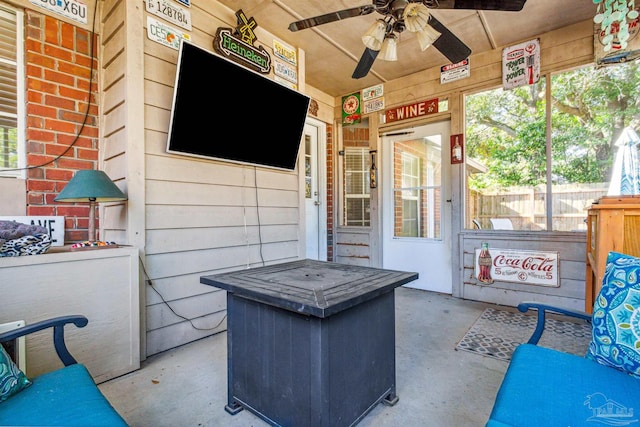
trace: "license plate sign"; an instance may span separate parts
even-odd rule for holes
[[[147,12],[170,22],[187,30],[192,30],[190,11],[168,0],[148,0],[146,3],[146,8]]]

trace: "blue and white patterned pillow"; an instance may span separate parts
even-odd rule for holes
[[[31,380],[20,370],[7,353],[2,345],[0,345],[0,402],[4,401],[13,395],[32,384]]]
[[[640,378],[640,258],[616,252],[609,252],[601,290],[594,303],[592,319],[592,337],[586,357],[604,365],[613,367]]]

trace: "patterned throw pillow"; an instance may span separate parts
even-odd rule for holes
[[[32,384],[32,383],[20,369],[16,365],[7,353],[2,345],[0,345],[0,402],[4,401],[10,397]]]
[[[601,291],[595,300],[592,318],[592,337],[586,357],[604,365],[613,367],[640,378],[640,258],[635,257],[615,252],[609,252]]]

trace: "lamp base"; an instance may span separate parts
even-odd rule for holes
[[[70,251],[80,251],[91,250],[104,249],[117,248],[120,246],[114,242],[96,241],[85,241],[83,242],[75,243],[70,247]]]

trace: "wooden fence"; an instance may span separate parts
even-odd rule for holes
[[[547,191],[545,186],[532,187],[511,187],[494,191],[478,191],[470,190],[467,199],[468,223],[466,228],[474,228],[473,219],[477,220],[483,229],[491,229],[490,218],[503,218],[511,220],[514,230],[528,230],[533,231],[546,230]],[[553,231],[586,231],[586,219],[587,211],[593,202],[606,194],[608,189],[608,183],[553,185],[552,193]]]

